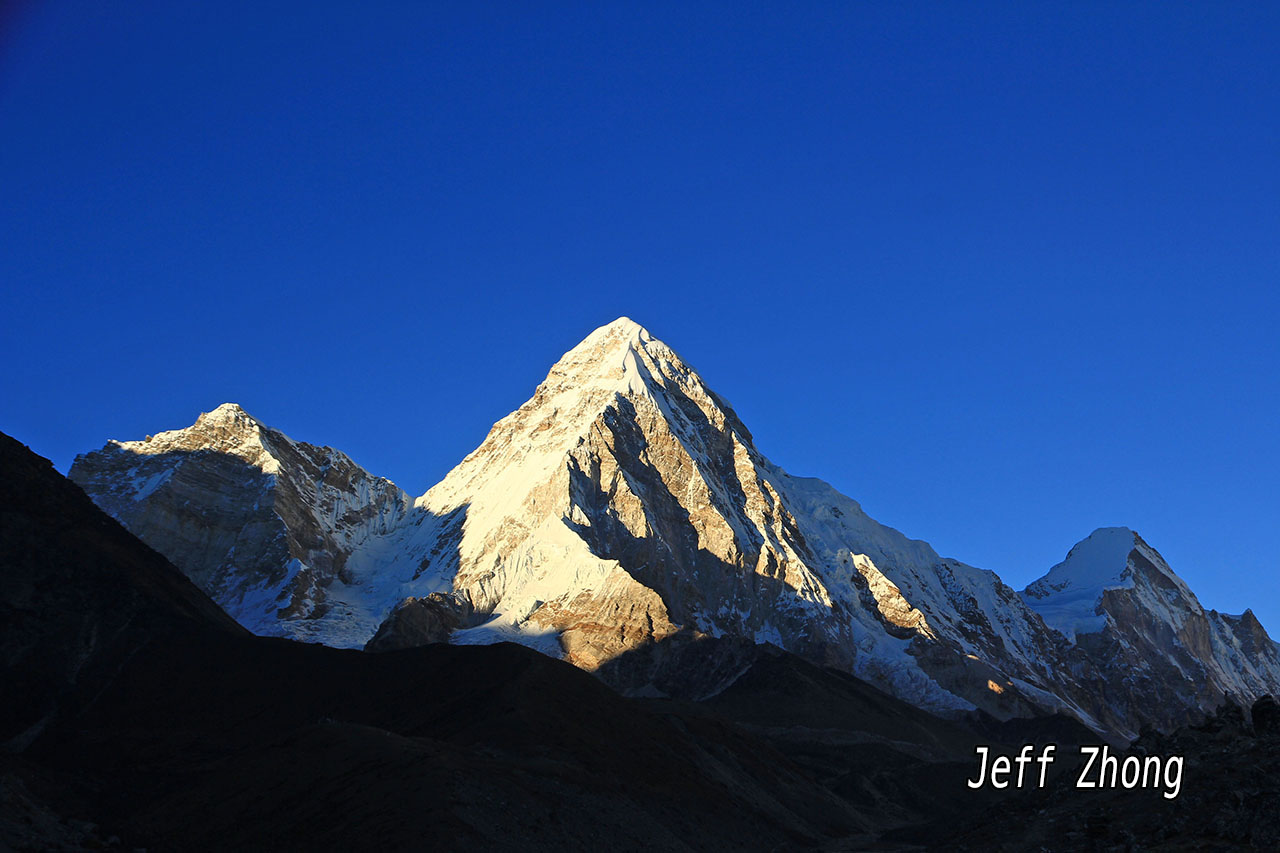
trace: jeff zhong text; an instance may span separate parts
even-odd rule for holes
[[[1085,761],[1075,781],[1076,788],[1162,788],[1165,799],[1176,799],[1182,787],[1183,756],[1129,755],[1122,758],[1112,753],[1109,746],[1080,746],[1080,756]],[[1015,756],[993,755],[989,746],[975,747],[979,762],[976,778],[966,780],[969,788],[980,788],[988,784],[995,788],[1022,788],[1029,777],[1034,779],[1036,787],[1045,787],[1049,770],[1055,759],[1056,746],[1051,744],[1042,747],[1038,755],[1034,755],[1035,747],[1029,743]]]

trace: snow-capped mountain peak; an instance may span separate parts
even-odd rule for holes
[[[1167,609],[1170,596],[1176,598],[1176,611],[1188,608],[1200,613],[1199,602],[1184,581],[1172,571],[1162,557],[1135,532],[1127,527],[1100,528],[1072,547],[1066,558],[1041,578],[1027,586],[1021,596],[1052,627],[1074,641],[1078,634],[1088,634],[1103,630],[1109,618],[1102,604],[1105,594],[1111,590],[1133,590],[1137,585],[1143,588],[1160,587],[1165,591],[1151,605],[1162,610]]]
[[[558,396],[567,393],[587,397],[592,390],[621,393],[640,393],[657,391],[672,382],[701,387],[701,380],[673,349],[653,336],[646,328],[625,316],[595,330],[576,346],[564,354],[551,368],[530,403],[555,405]]]
[[[652,336],[645,327],[626,316],[621,316],[611,322],[603,325],[592,331],[577,345],[567,352],[566,356],[584,352],[593,352],[608,348],[612,345],[629,346],[642,346],[645,342],[653,340]]]
[[[198,420],[221,421],[247,420],[257,424],[257,421],[236,402],[225,402],[208,413],[203,414]]]
[[[209,412],[200,414],[190,427],[161,432],[137,441],[112,441],[108,443],[135,455],[148,456],[179,452],[207,451],[231,453],[255,464],[270,474],[278,468],[278,462],[263,442],[263,425],[237,404],[228,402],[221,405]],[[283,439],[283,434],[276,433]]]
[[[341,592],[350,556],[365,542],[396,527],[408,512],[412,501],[390,481],[370,475],[340,451],[296,441],[262,423],[236,404],[228,402],[200,415],[190,427],[162,432],[138,441],[110,441],[100,450],[77,457],[68,475],[88,492],[98,505],[175,563],[243,625],[258,633],[288,633],[311,639],[322,618],[329,619],[325,639],[343,635],[354,611]]]
[[[1024,600],[1052,627],[1074,640],[1077,633],[1090,633],[1101,629],[1106,624],[1106,616],[1097,612],[1097,605],[1105,589],[1131,588],[1134,584],[1128,558],[1138,542],[1136,534],[1127,527],[1109,527],[1096,530],[1072,548],[1065,559],[1051,568],[1047,574],[1027,587],[1023,593]]]
[[[1021,592],[1023,600],[1044,619],[1046,624],[1063,635],[1108,677],[1112,694],[1152,695],[1163,692],[1165,701],[1174,706],[1211,710],[1227,696],[1245,703],[1280,686],[1280,654],[1250,613],[1236,618],[1204,609],[1193,592],[1156,550],[1129,528],[1101,528],[1072,548],[1066,559]]]

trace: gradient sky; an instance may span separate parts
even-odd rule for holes
[[[1097,526],[1131,525],[1162,553],[1208,606],[1236,613],[1249,606],[1280,637],[1280,380],[1280,61],[1280,4],[1209,3],[445,4],[6,3],[0,38],[0,426],[66,470],[76,452],[182,425],[229,399],[296,438],[334,446],[415,494],[425,491],[530,394],[557,357],[597,326],[628,314],[679,351],[740,412],[764,454],[794,473],[824,477],[882,521],[1022,587]]]

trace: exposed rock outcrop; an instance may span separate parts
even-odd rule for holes
[[[1094,705],[1099,715],[1121,720],[1142,720],[1166,731],[1196,722],[1228,700],[1247,708],[1257,696],[1280,691],[1280,651],[1250,611],[1237,618],[1203,608],[1192,591],[1139,535],[1126,528],[1102,528],[1074,547],[1066,559],[1023,592],[1024,599],[1049,625],[1069,639],[1099,678]]]
[[[354,598],[343,595],[343,587],[353,579],[346,563],[354,550],[403,523],[412,501],[390,481],[370,475],[340,451],[293,441],[277,430],[266,427],[235,404],[225,404],[199,417],[191,428],[160,433],[140,441],[111,441],[101,450],[78,456],[68,476],[91,494],[98,505],[171,560],[233,616],[256,633],[289,635],[351,645],[368,637],[344,638],[352,630],[363,633],[365,618]]]
[[[443,593],[431,593],[424,597],[409,597],[398,603],[379,627],[377,632],[364,648],[369,651],[382,651],[420,646],[435,643],[447,643],[455,630],[464,626],[471,614],[469,605]]]

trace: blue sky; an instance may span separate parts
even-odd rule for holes
[[[823,476],[881,520],[1022,587],[1097,526],[1129,524],[1160,550],[1208,606],[1235,612],[1249,606],[1280,636],[1280,453],[1277,449],[1280,275],[1280,8],[1273,4],[269,4],[80,3],[10,5],[0,28],[0,427],[66,469],[75,453],[188,423],[228,399],[299,439],[335,446],[414,493],[425,491],[530,394],[555,359],[598,325],[628,314],[678,350],[739,411],[765,454],[794,473]]]

